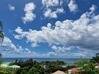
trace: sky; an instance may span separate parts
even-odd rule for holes
[[[0,21],[2,21],[3,27],[4,36],[4,40],[1,46],[0,47],[0,52],[4,58],[13,58],[18,57],[23,58],[21,57],[28,58],[74,58],[82,58],[80,57],[89,58],[95,56],[95,54],[99,52],[99,0],[0,0]]]

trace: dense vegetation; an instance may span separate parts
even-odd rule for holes
[[[95,56],[97,57],[93,57],[92,59],[86,60],[83,59],[75,63],[76,66],[80,68],[81,71],[80,74],[99,74],[99,56]],[[98,66],[98,68],[95,67]]]
[[[13,65],[19,65],[21,68],[16,71],[16,74],[50,74],[54,71],[62,68],[61,67],[62,65],[66,65],[65,64],[63,61],[47,61],[43,62],[45,61],[41,62],[33,61],[34,60],[30,59],[26,61],[20,61],[22,60],[18,61],[16,59],[16,61],[10,64],[11,65],[15,64]]]
[[[9,66],[13,65],[17,65],[21,67],[17,69],[9,68],[1,68],[0,66],[0,74],[50,74],[58,70],[66,71],[67,70],[73,67],[77,67],[81,69],[80,70],[79,74],[99,74],[99,68],[95,68],[96,65],[99,64],[99,56],[95,56],[97,57],[93,57],[92,59],[87,60],[83,59],[75,63],[74,62],[74,66],[72,65],[73,66],[68,66],[64,68],[62,67],[67,64],[62,61],[57,61],[59,60],[55,61],[45,61],[39,62],[32,60],[34,59],[25,60],[27,61],[17,60],[9,64]]]

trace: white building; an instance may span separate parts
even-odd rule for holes
[[[59,70],[57,71],[51,74],[67,74],[64,72]]]

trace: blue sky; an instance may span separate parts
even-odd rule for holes
[[[4,29],[3,29],[5,37],[1,47],[0,48],[0,52],[2,53],[3,57],[29,57],[48,58],[75,58],[84,57],[88,58],[94,56],[98,51],[99,53],[99,32],[98,34],[99,28],[99,21],[98,23],[99,17],[99,1],[97,0],[1,0],[0,5],[0,20],[2,21]]]

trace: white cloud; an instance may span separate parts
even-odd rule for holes
[[[9,9],[9,10],[14,11],[15,10],[15,6],[14,6],[10,4],[8,5]]]
[[[96,6],[94,5],[93,4],[90,8],[92,14],[96,9]]]
[[[98,34],[99,28],[99,23],[98,25],[99,21],[98,22],[99,18],[99,15],[96,15],[96,16],[89,12],[85,12],[87,13],[82,14],[80,18],[79,19],[74,21],[72,20],[66,20],[62,22],[61,21],[57,21],[55,24],[55,25],[54,29],[52,26],[48,27],[49,26],[45,27],[46,26],[42,27],[43,28],[39,31],[36,30],[22,31],[21,35],[19,32],[16,36],[20,38],[26,38],[27,40],[28,41],[32,43],[33,44],[44,43],[48,43],[50,45],[54,45],[59,46],[57,45],[66,46],[64,47],[69,46],[78,46],[82,48],[91,49],[98,49],[99,47],[99,32]]]
[[[75,48],[72,46],[68,47],[62,46],[56,46],[54,45],[50,48],[54,49],[52,50],[58,54],[63,53],[61,54],[65,53],[66,55],[66,52],[73,50]],[[76,49],[77,49],[77,48],[76,47]]]
[[[73,57],[71,58],[82,58],[80,57],[87,58],[85,57],[89,58],[92,57],[97,53],[93,51],[95,50],[90,50],[81,48],[77,46],[71,46],[67,47],[61,46],[57,46],[53,45],[52,48],[53,52],[52,52],[54,56],[58,57],[59,57],[63,58],[62,57],[69,58]],[[50,56],[52,55],[51,53]],[[56,55],[54,55],[54,54],[55,54]]]
[[[76,0],[70,0],[68,6],[70,11],[72,12],[76,12],[78,9],[78,5],[76,4]]]
[[[52,18],[57,18],[59,16],[57,15],[64,12],[64,9],[62,7],[63,0],[42,0],[42,3],[45,8],[44,15],[45,17]],[[51,8],[52,6],[54,9],[54,10]],[[61,8],[59,7],[56,6],[61,6]],[[57,8],[54,8],[55,7]]]
[[[57,15],[54,11],[53,13],[51,9],[47,9],[47,10],[44,14],[45,17],[57,18]]]
[[[91,49],[95,50],[97,49],[98,51],[99,47],[99,32],[98,34],[99,28],[99,15],[95,15],[93,12],[92,14],[93,10],[92,8],[90,12],[86,12],[83,14],[81,16],[78,20],[71,20],[57,21],[55,24],[55,26],[52,26],[52,24],[48,23],[47,26],[43,26],[40,31],[30,29],[29,31],[24,31],[23,29],[19,28],[18,28],[14,31],[18,34],[14,35],[18,37],[18,39],[26,38],[25,39],[29,42],[31,42],[31,45],[36,45],[34,44],[39,45],[41,43],[47,43],[52,47],[53,51],[54,52],[49,52],[49,54],[47,55],[46,54],[42,54],[43,57],[43,55],[49,56],[49,55],[52,56],[50,55],[59,56],[56,54],[60,54],[62,56],[66,56],[71,53],[67,52],[69,51],[73,51],[70,49],[74,49],[70,46],[77,47],[79,47],[79,49],[87,49],[85,50]],[[79,55],[80,53],[80,56],[84,56],[83,57],[87,55],[89,51],[87,53],[83,52],[84,53],[80,52],[76,52],[72,53],[73,54],[68,56],[76,55],[75,56],[75,57]],[[20,30],[17,30],[18,29]]]
[[[57,18],[59,16],[56,16],[60,13],[63,13],[64,11],[64,9],[62,8],[57,8],[57,10],[56,11],[52,11],[52,10],[48,8],[45,12],[44,15],[46,17],[53,18]]]
[[[13,52],[18,52],[17,48],[13,43],[8,37],[4,37],[4,38],[1,48],[4,48],[4,50],[15,51]]]
[[[20,28],[22,27],[17,27],[15,31],[17,34],[22,34],[23,32],[24,31]],[[16,35],[15,36],[16,39],[20,39],[20,37]]]
[[[42,54],[38,52],[36,52],[27,48],[23,48],[22,46],[17,46],[12,42],[10,38],[6,37],[4,37],[4,41],[3,42],[1,47],[0,45],[0,52],[2,55],[2,57],[9,58],[9,57],[12,58],[18,57],[22,58],[20,57],[25,58],[23,57],[27,58],[26,57],[30,58],[28,57],[33,58],[33,57],[36,58],[36,57],[39,58],[41,57],[42,58],[46,57],[44,58],[49,57],[52,55],[55,55],[55,52],[42,53]],[[21,33],[17,31],[19,30],[15,30],[19,33]],[[19,28],[18,27],[18,29],[19,29]]]
[[[60,0],[42,0],[42,4],[47,7],[54,6],[58,6],[60,4]]]
[[[24,9],[25,13],[25,15],[26,16],[22,17],[22,19],[24,23],[33,21],[36,17],[36,15],[34,13],[35,7],[36,7],[34,3],[32,2],[26,4]]]
[[[6,37],[4,37],[4,41],[3,42],[1,47],[0,45],[0,52],[2,55],[2,57],[7,57],[5,58],[9,57],[7,58],[11,57],[9,58],[13,57],[11,58],[18,57],[35,57],[40,56],[40,54],[35,52],[36,51],[31,51],[31,50],[27,48],[23,48],[22,46],[17,46],[12,42],[10,38]]]
[[[36,52],[27,48],[23,48],[22,46],[18,46],[18,47],[14,44],[12,42],[7,36],[6,38],[5,36],[4,41],[2,45],[2,47],[0,47],[0,50],[4,58],[5,56],[6,58],[9,57],[7,58],[11,57],[9,58],[13,57],[11,58],[18,57],[27,57],[34,58],[32,57],[37,58],[39,58],[37,57],[42,58],[57,57],[62,57],[60,58],[64,57],[68,57],[67,58],[71,57],[75,57],[73,58],[78,57],[79,58],[80,57],[84,57],[88,55],[89,54],[95,53],[90,51],[87,52],[83,51],[83,52],[79,50],[81,52],[72,52],[73,49],[74,51],[74,47],[59,47],[61,46],[58,47],[54,45],[55,46],[52,46],[53,51],[45,53],[42,53]]]
[[[21,27],[16,27],[18,28],[14,31],[17,32],[19,34],[21,34],[23,30],[22,31]]]

